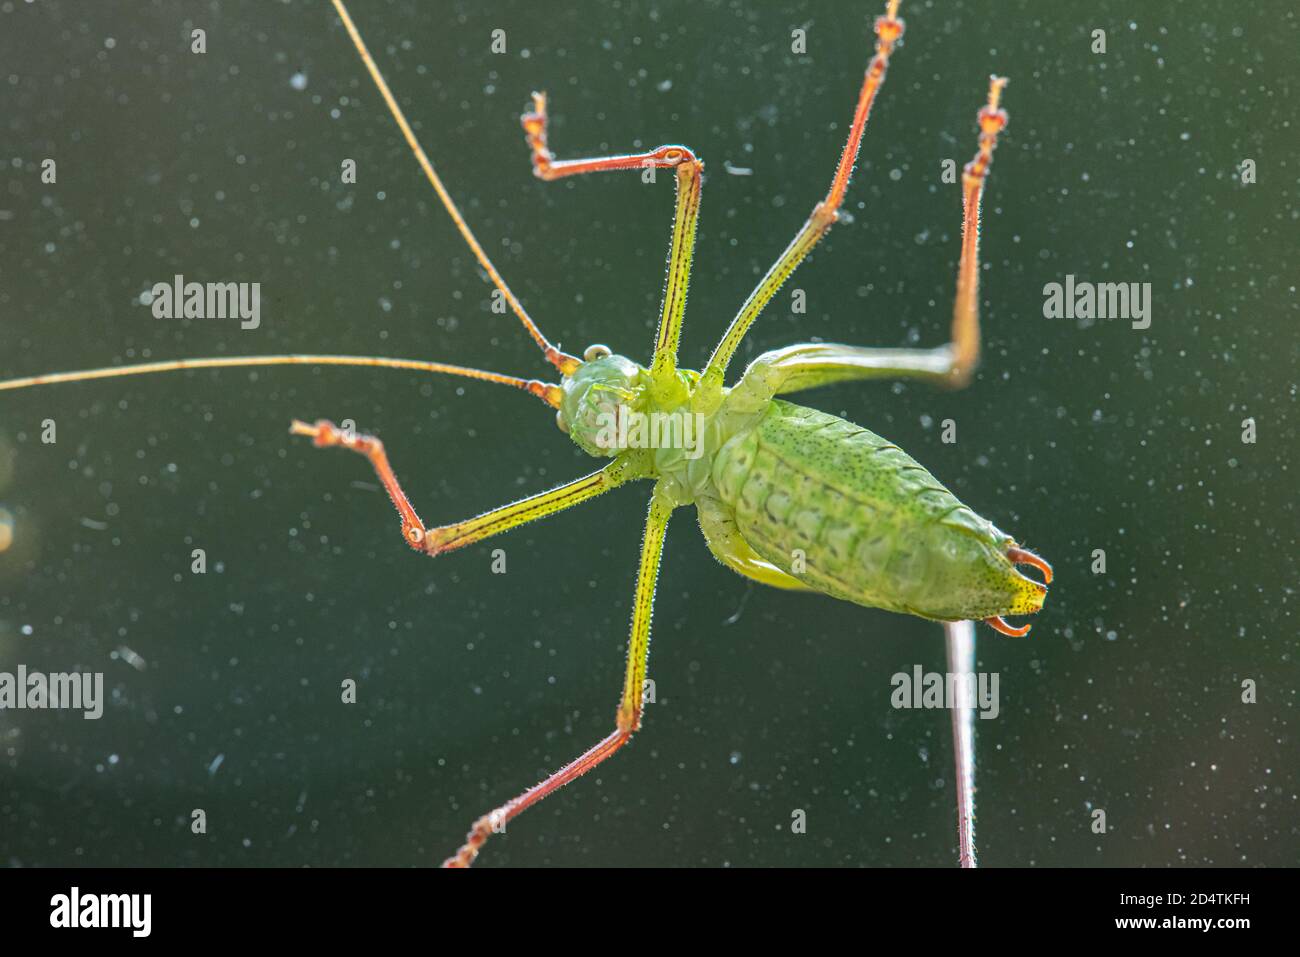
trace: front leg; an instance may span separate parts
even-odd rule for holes
[[[661,401],[670,399],[680,387],[677,381],[677,355],[691,270],[701,194],[703,164],[690,149],[682,145],[665,145],[643,153],[576,159],[558,160],[549,148],[547,138],[548,118],[545,93],[533,93],[534,109],[521,117],[532,158],[534,173],[538,178],[549,181],[569,176],[608,171],[670,168],[675,170],[677,189],[676,207],[659,328],[656,336],[651,371],[655,390]]]
[[[368,459],[400,515],[403,537],[412,548],[433,556],[465,546],[584,502],[628,481],[648,475],[643,456],[633,454],[621,455],[603,468],[575,481],[482,514],[466,521],[434,528],[426,528],[403,491],[390,465],[382,442],[376,437],[343,430],[324,419],[311,424],[295,420],[290,428],[293,434],[311,436],[317,448],[340,447],[362,454]]]

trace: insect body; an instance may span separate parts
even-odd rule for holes
[[[323,421],[295,421],[290,430],[322,447],[342,447],[366,456],[400,514],[403,540],[425,555],[440,555],[584,502],[633,480],[653,481],[634,597],[625,679],[612,733],[563,768],[474,823],[464,845],[444,864],[468,867],[488,838],[524,810],[609,758],[640,728],[654,591],[666,528],[673,511],[693,504],[712,554],[737,573],[774,587],[815,591],[853,602],[948,622],[981,618],[1007,635],[1024,635],[1001,617],[1039,611],[1052,573],[1047,564],[965,506],[910,456],[867,429],[779,397],[834,382],[905,376],[948,388],[967,385],[978,358],[978,217],[983,185],[1006,114],[998,107],[1005,80],[992,78],[987,105],[979,112],[979,148],[963,175],[963,235],[950,343],[931,350],[881,349],[829,344],[801,344],[763,354],[730,387],[724,383],[729,364],[759,313],[837,219],[873,102],[903,28],[895,0],[875,22],[876,50],[866,72],[846,144],[829,191],[738,312],[701,371],[682,370],[676,361],[700,205],[703,164],[687,146],[668,145],[640,154],[558,161],[548,148],[546,98],[538,93],[522,121],[536,176],[545,180],[604,171],[672,169],[677,184],[676,208],[661,317],[649,367],[594,345],[579,359],[548,341],[481,247],[429,161],[341,0],[333,0],[340,18],[406,141],[480,265],[561,377],[558,384],[426,361],[344,356],[293,355],[183,360],[0,381],[0,390],[183,369],[294,364],[370,366],[425,371],[505,384],[528,392],[556,410],[556,422],[584,452],[609,461],[588,476],[464,521],[427,527],[403,492],[380,440]],[[682,441],[628,441],[628,425],[659,422]],[[1016,570],[1024,562],[1043,572],[1041,584]]]
[[[645,466],[659,482],[658,494],[673,506],[698,505],[701,527],[714,554],[727,566],[772,585],[813,590],[864,605],[946,621],[1038,612],[1047,588],[1017,572],[1012,559],[1038,562],[1007,535],[963,505],[922,466],[897,447],[864,428],[823,412],[772,398],[789,379],[789,350],[760,356],[714,411],[699,411],[693,398],[671,409],[655,409],[653,377],[629,359],[615,355],[596,357],[565,381],[558,423],[584,451],[597,456],[616,456],[620,450],[609,441],[609,424],[634,418],[698,416],[702,447],[693,459],[661,447]],[[833,355],[847,347],[797,347],[804,355]],[[699,377],[691,372],[683,384],[688,391]]]
[[[719,451],[712,470],[712,488],[724,509],[728,509],[741,536],[760,556],[816,590],[861,604],[943,621],[1038,612],[1047,589],[1017,572],[1007,556],[1015,542],[961,503],[908,455],[870,431],[821,412],[775,399],[758,422],[736,434]]]

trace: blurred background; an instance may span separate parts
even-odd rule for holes
[[[1010,123],[997,153],[982,215],[984,366],[963,393],[887,383],[830,387],[799,399],[880,432],[914,455],[971,507],[1055,563],[1056,581],[1030,638],[1012,641],[978,626],[978,668],[1000,675],[1001,715],[978,723],[978,836],[984,865],[1292,866],[1300,853],[1296,634],[1297,12],[1291,3],[1102,3],[904,2],[907,31],[870,122],[842,221],[758,323],[739,357],[810,338],[886,346],[933,345],[947,338],[960,230],[959,186],[943,182],[944,160],[969,160],[990,72],[1007,74]],[[366,462],[287,435],[291,419],[348,418],[381,436],[414,504],[430,525],[461,519],[593,469],[534,399],[497,387],[396,371],[282,368],[178,374],[5,392],[0,409],[0,670],[103,671],[108,702],[98,722],[71,712],[0,711],[0,862],[16,865],[433,865],[457,847],[470,821],[578,754],[613,727],[647,487],[641,484],[436,561],[412,554]],[[26,3],[0,2],[0,377],[189,356],[315,351],[436,359],[533,377],[549,370],[512,316],[492,314],[487,285],[413,160],[328,3]],[[648,361],[669,238],[673,185],[614,174],[547,184],[532,178],[517,116],[534,88],[550,92],[553,147],[562,158],[687,143],[708,163],[682,359],[695,367],[828,186],[872,45],[878,2],[354,3],[351,12],[467,219],[546,333],[574,353],[595,341]],[[714,562],[687,510],[669,528],[649,665],[657,696],[633,745],[599,770],[521,817],[483,853],[482,865],[955,866],[956,836],[949,713],[890,708],[891,674],[945,668],[941,628],[929,622],[750,584]],[[243,331],[236,320],[156,320],[140,296],[178,272],[190,280],[261,282],[261,328]],[[1066,279],[1152,284],[1152,323],[1043,318],[1043,287]],[[791,314],[790,288],[806,291],[808,313]],[[207,551],[207,575],[190,574],[193,548]],[[190,833],[192,809],[206,810],[207,834]],[[357,161],[356,185],[339,181],[344,159]],[[57,161],[57,183],[41,183],[43,159]],[[57,443],[40,442],[42,420],[56,421]],[[357,681],[357,704],[340,702],[344,680]]]

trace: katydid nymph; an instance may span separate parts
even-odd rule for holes
[[[293,421],[290,431],[322,448],[341,447],[366,457],[399,513],[402,537],[412,549],[431,557],[476,543],[639,480],[652,483],[633,598],[625,677],[611,733],[540,783],[474,821],[463,845],[443,865],[469,867],[489,838],[526,809],[602,763],[629,742],[642,723],[652,609],[666,528],[676,510],[692,505],[711,554],[739,575],[779,589],[800,590],[940,622],[953,633],[982,619],[1004,635],[1022,637],[1030,626],[1013,627],[1002,616],[1035,614],[1042,608],[1051,566],[966,506],[909,455],[864,427],[781,398],[799,391],[847,381],[904,378],[950,389],[969,385],[980,354],[978,237],[981,195],[1007,114],[999,106],[1006,80],[992,76],[985,105],[977,112],[978,146],[961,179],[963,225],[950,342],[932,349],[873,348],[823,343],[798,344],[761,354],[728,386],[727,371],[755,320],[838,219],[871,110],[904,29],[896,0],[874,21],[875,51],[865,72],[845,144],[827,193],[736,314],[700,372],[679,367],[678,355],[700,207],[704,164],[688,146],[671,144],[636,154],[558,160],[548,144],[548,101],[538,92],[521,120],[534,175],[545,181],[598,172],[662,170],[673,175],[676,197],[665,290],[649,365],[594,344],[575,357],[548,340],[484,251],[423,149],[341,0],[332,1],[345,30],[419,165],[487,277],[559,376],[555,383],[437,362],[362,356],[292,354],[175,360],[27,377],[0,382],[0,390],[190,369],[300,364],[392,368],[502,383],[530,393],[553,411],[558,427],[584,452],[605,463],[582,478],[469,519],[435,527],[424,524],[401,487],[380,439],[323,421]],[[963,864],[974,864],[969,817],[970,758],[958,784],[966,789],[961,843]],[[647,422],[667,424],[657,440],[637,428]],[[1038,568],[1042,581],[1020,573],[1021,563]],[[970,750],[970,735],[958,733],[958,746]]]

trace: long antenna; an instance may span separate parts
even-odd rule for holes
[[[558,386],[477,369],[427,361],[376,357],[302,354],[275,355],[171,360],[70,372],[46,374],[0,381],[0,391],[54,384],[196,369],[288,365],[325,365],[400,369],[446,374],[512,386],[529,392],[553,407],[558,408],[562,392]]]
[[[408,145],[456,226],[477,260],[507,301],[531,337],[543,351],[547,360],[563,374],[570,374],[582,364],[581,360],[565,353],[549,342],[505,282],[472,232],[421,146],[348,12],[342,0],[333,0],[333,4],[356,49],[402,133]]]
[[[558,386],[533,379],[524,379],[477,369],[433,362],[377,357],[298,354],[172,360],[18,378],[0,381],[0,392],[49,384],[65,383],[195,369],[289,365],[323,365],[392,368],[446,374],[513,386],[536,396],[549,405],[558,408],[562,392]],[[426,176],[480,265],[503,295],[549,362],[566,376],[583,364],[581,359],[563,352],[548,341],[505,282],[477,240],[427,157],[361,37],[342,0],[332,1],[356,49]]]

